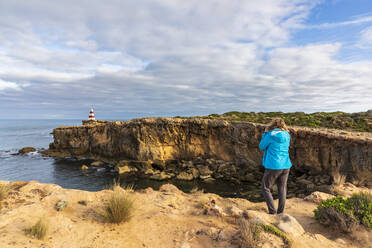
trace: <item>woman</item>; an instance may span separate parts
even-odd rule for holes
[[[287,189],[287,181],[290,168],[292,165],[288,153],[290,142],[290,136],[284,120],[275,118],[265,130],[259,145],[259,150],[264,150],[263,161],[262,163],[265,168],[264,175],[262,181],[262,191],[270,214],[279,214],[284,211]],[[275,182],[277,185],[279,196],[278,210],[275,209],[274,202],[270,189]]]

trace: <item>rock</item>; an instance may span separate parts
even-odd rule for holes
[[[258,180],[257,176],[256,176],[252,173],[247,173],[243,178],[242,180],[249,182],[256,182]]]
[[[213,183],[216,179],[213,178],[209,176],[205,178],[203,178],[203,181],[206,183]]]
[[[331,191],[331,186],[329,185],[318,185],[320,186],[316,186],[314,189],[314,190],[326,193],[331,193],[332,189]]]
[[[166,164],[164,160],[157,159],[153,161],[152,166],[157,169],[162,170],[166,169]]]
[[[334,241],[341,244],[346,245],[346,243],[343,239],[339,238],[338,238]]]
[[[144,168],[146,169],[142,172],[146,175],[152,175],[157,173],[150,167],[147,168]]]
[[[81,168],[81,170],[88,170],[90,168],[86,165],[82,165]]]
[[[123,174],[134,172],[137,172],[138,170],[138,169],[134,167],[130,167],[126,165],[127,166],[121,166],[123,167],[116,166],[115,169],[118,173],[122,175]]]
[[[258,217],[258,215],[256,211],[250,210],[244,210],[242,214],[243,216],[244,217],[250,219],[252,219]]]
[[[194,179],[198,178],[199,176],[199,172],[196,168],[192,168],[189,170],[191,174],[192,174]]]
[[[213,174],[213,171],[210,170],[208,166],[201,165],[197,165],[198,170],[201,176],[208,176]]]
[[[336,197],[335,196],[330,194],[325,193],[316,191],[305,197],[304,200],[316,203],[316,204],[320,204],[322,202],[320,201],[326,200],[332,198]]]
[[[243,215],[243,211],[237,207],[236,206],[232,206],[228,208],[228,213],[229,211],[230,216],[235,217],[241,217]]]
[[[90,164],[90,165],[95,167],[99,167],[104,165],[104,162],[100,161],[95,161]]]
[[[284,232],[291,235],[296,237],[301,235],[305,232],[303,228],[298,222],[295,218],[287,214],[279,214],[277,217],[278,220],[277,227]]]
[[[219,206],[214,204],[214,205],[208,208],[207,209],[207,214],[213,216],[224,217],[228,216],[223,210],[223,208]]]
[[[311,183],[306,185],[306,189],[310,191],[314,189],[315,188],[315,184]]]
[[[56,203],[55,208],[57,211],[62,211],[66,206],[67,208],[68,202],[64,200],[60,200],[60,201]]]
[[[180,190],[174,185],[172,184],[165,184],[163,185],[159,188],[160,193],[161,192],[167,192],[174,193],[185,194]]]
[[[218,229],[213,227],[206,227],[201,229],[196,232],[197,235],[202,234],[204,234],[208,236],[213,240],[216,240],[218,237],[221,230]]]
[[[263,220],[263,219],[259,217],[254,217],[256,218],[249,219],[249,223],[250,222],[254,224],[262,226],[267,224],[267,222]]]
[[[78,201],[78,204],[82,205],[87,206],[87,204],[88,204],[86,200],[80,200],[82,201]]]
[[[314,184],[312,182],[303,178],[299,179],[298,178],[296,182],[299,184],[306,185]]]
[[[184,180],[189,181],[193,180],[194,178],[193,174],[185,172],[181,172],[176,178],[180,180]]]
[[[222,241],[228,241],[233,240],[234,236],[236,236],[238,232],[239,231],[233,228],[229,227],[227,228],[225,228],[220,231],[218,235],[217,240]]]
[[[11,185],[17,188],[23,187],[24,186],[28,184],[28,182],[22,181],[15,181],[11,183]]]
[[[32,147],[25,147],[21,149],[18,151],[19,156],[20,155],[23,155],[27,153],[34,152],[36,151],[36,149]]]
[[[155,174],[150,176],[150,179],[159,180],[159,181],[169,179],[175,176],[173,175],[175,174],[169,174],[163,171],[161,173]]]

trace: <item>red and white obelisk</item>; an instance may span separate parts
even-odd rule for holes
[[[95,117],[93,108],[91,108],[90,111],[88,120],[95,120]]]

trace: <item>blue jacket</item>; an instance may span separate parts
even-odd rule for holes
[[[262,163],[265,168],[270,169],[289,169],[292,165],[289,156],[289,151],[288,153],[290,142],[290,136],[288,132],[279,129],[275,129],[264,133],[260,142],[259,147],[260,150],[264,150],[263,161]]]

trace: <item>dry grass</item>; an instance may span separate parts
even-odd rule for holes
[[[344,184],[346,180],[346,176],[344,175],[342,175],[337,172],[333,173],[332,172],[333,184],[333,185],[338,186],[342,185]]]
[[[4,200],[7,197],[10,190],[10,186],[8,185],[0,185],[0,201]]]
[[[260,233],[262,229],[258,224],[250,222],[247,220],[242,218],[238,220],[238,223],[240,231],[241,236],[240,241],[240,247],[243,248],[253,248],[257,247],[260,241]]]
[[[196,186],[194,187],[190,190],[191,195],[192,194],[199,195],[202,195],[204,193],[204,189],[200,189]]]
[[[30,235],[39,239],[43,239],[46,235],[49,229],[49,224],[45,217],[41,217],[35,225],[27,229],[25,229],[25,233]]]
[[[116,185],[114,187],[110,197],[106,203],[105,201],[103,212],[102,210],[101,214],[107,222],[115,223],[119,223],[129,221],[132,216],[134,202],[129,195],[127,191],[122,189],[121,187]]]

